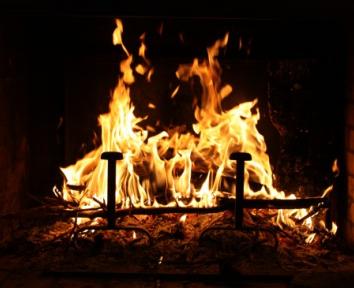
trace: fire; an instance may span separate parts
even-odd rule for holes
[[[179,220],[180,223],[185,223],[185,222],[187,218],[187,214],[185,214],[181,216]]]
[[[171,99],[173,99],[175,97],[179,90],[180,86],[177,86],[174,90],[171,95]]]
[[[309,244],[313,242],[316,236],[316,233],[311,233],[305,240],[305,242]]]
[[[330,232],[331,233],[334,235],[337,233],[338,227],[335,222],[332,222],[332,228]]]
[[[135,82],[134,71],[150,79],[153,71],[146,56],[145,33],[140,37],[141,43],[138,54],[144,62],[132,68],[136,61],[124,45],[122,40],[123,26],[121,21],[117,18],[113,38],[113,44],[121,46],[127,57],[119,63],[121,74],[112,96],[108,113],[99,116],[98,120],[101,127],[101,146],[90,152],[74,164],[61,169],[65,176],[62,196],[67,200],[74,200],[82,207],[98,207],[96,199],[106,204],[107,163],[99,160],[103,151],[117,151],[123,153],[123,160],[117,162],[116,193],[116,208],[172,206],[187,207],[216,207],[218,197],[235,197],[235,186],[226,179],[235,178],[235,163],[228,158],[232,152],[249,152],[253,160],[245,163],[245,198],[284,199],[296,199],[295,195],[287,195],[282,191],[277,191],[273,185],[273,176],[264,137],[258,131],[257,124],[260,119],[260,113],[257,107],[257,99],[242,103],[226,111],[222,107],[221,101],[232,94],[233,89],[230,84],[223,84],[221,78],[221,66],[218,60],[219,52],[227,46],[229,33],[207,49],[207,59],[202,60],[196,59],[190,64],[179,65],[175,76],[181,81],[188,81],[192,78],[198,78],[202,88],[201,98],[195,108],[193,130],[185,133],[162,131],[158,133],[154,127],[144,127],[140,124],[146,117],[137,117],[134,112],[135,108],[130,97],[130,86]],[[307,209],[294,209],[292,210],[279,210],[276,221],[277,225],[294,225],[294,219],[300,219],[307,214]],[[260,190],[254,192],[250,185],[250,181],[262,184]],[[195,172],[205,176],[198,184],[192,179]],[[71,189],[72,185],[79,185],[85,187],[82,192]],[[312,229],[314,224],[310,217],[303,224]],[[176,87],[171,96],[172,99],[178,94],[179,86]],[[306,241],[311,242],[314,238],[311,233]],[[155,109],[156,105],[149,103],[149,109]],[[184,222],[187,215],[183,215],[179,221]],[[228,191],[222,191],[222,187],[229,187]]]
[[[337,176],[338,176],[340,172],[339,165],[338,166],[338,161],[339,160],[335,159],[332,165],[332,171],[336,177]]]
[[[123,49],[127,56],[129,55],[129,53],[123,43],[122,38],[123,29],[123,25],[120,19],[116,19],[116,26],[117,26],[113,33],[113,44],[116,45],[121,45]]]

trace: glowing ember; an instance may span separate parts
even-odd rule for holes
[[[174,91],[173,91],[171,95],[171,99],[173,99],[175,97],[179,90],[180,86],[177,86]]]
[[[226,111],[222,108],[221,101],[232,93],[233,89],[231,85],[221,83],[221,67],[217,57],[219,53],[228,43],[229,34],[207,49],[208,58],[203,60],[195,59],[192,63],[179,66],[175,76],[181,81],[188,81],[192,78],[198,78],[202,87],[201,100],[194,103],[201,103],[196,106],[194,115],[196,121],[193,125],[193,131],[186,133],[162,131],[156,134],[157,128],[149,126],[143,127],[138,124],[147,117],[137,117],[134,112],[134,106],[130,97],[130,86],[135,82],[134,71],[150,79],[153,71],[146,56],[145,33],[140,37],[141,43],[138,55],[144,61],[131,68],[135,62],[133,57],[124,45],[122,39],[123,26],[121,21],[116,19],[117,26],[113,34],[113,45],[120,45],[126,54],[126,58],[120,62],[121,75],[114,90],[109,107],[109,112],[98,117],[101,128],[101,146],[90,152],[74,164],[61,169],[66,178],[63,189],[63,198],[70,201],[75,200],[81,208],[99,207],[97,199],[102,203],[106,203],[107,167],[106,161],[100,161],[100,154],[105,151],[116,151],[124,153],[123,160],[117,162],[116,193],[116,208],[176,206],[185,207],[216,207],[218,197],[235,197],[234,181],[226,180],[235,177],[235,163],[228,158],[232,152],[249,152],[252,156],[252,161],[245,162],[245,198],[282,199],[296,199],[295,195],[287,195],[282,191],[277,191],[273,186],[273,177],[264,137],[259,133],[257,126],[260,116],[256,100],[242,103]],[[280,226],[285,225],[294,226],[296,219],[300,219],[307,215],[307,209],[278,210],[278,215],[274,221]],[[312,218],[308,217],[303,223],[308,229],[313,229],[314,225]],[[193,180],[193,173],[199,173],[205,177],[199,183]],[[248,183],[252,182],[262,184],[260,190],[254,191]],[[69,185],[79,185],[86,188],[82,191],[76,191]],[[180,89],[178,85],[169,97],[174,98]],[[309,243],[313,241],[315,235],[311,233],[305,241]],[[149,109],[156,109],[155,104],[149,103]],[[187,215],[183,215],[179,222],[184,222]],[[329,187],[325,193],[330,192],[333,187]],[[222,191],[222,187],[228,187],[227,191]],[[134,240],[137,235],[133,232]]]
[[[336,223],[332,222],[332,228],[330,232],[334,235],[337,233],[338,225],[337,227]]]
[[[316,236],[316,233],[312,233],[306,238],[305,242],[309,244],[312,243]]]
[[[181,216],[179,220],[181,222],[179,223],[184,223],[185,222],[187,218],[187,214],[185,214]]]

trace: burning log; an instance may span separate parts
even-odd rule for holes
[[[309,208],[313,206],[324,208],[329,208],[329,199],[321,197],[310,197],[312,198],[292,199],[243,199],[243,207],[246,209],[294,209]],[[219,200],[222,202],[228,202],[230,206],[232,202],[235,203],[235,199],[225,199],[227,198]]]
[[[96,210],[88,209],[77,209],[70,211],[66,211],[69,217],[80,217],[93,219],[97,217],[107,217],[107,228],[112,229],[116,228],[115,223],[117,218],[129,215],[154,215],[172,213],[189,213],[200,214],[221,212],[226,210],[230,210],[234,209],[235,221],[235,229],[242,229],[243,223],[243,209],[292,209],[307,208],[315,206],[316,209],[329,207],[329,198],[324,198],[286,199],[244,199],[244,176],[245,162],[253,159],[249,153],[232,153],[229,159],[237,161],[236,166],[236,199],[228,198],[218,198],[218,206],[201,208],[197,207],[150,207],[138,208],[120,209],[116,210],[115,196],[116,186],[116,161],[123,158],[122,153],[116,152],[104,152],[101,156],[102,159],[108,160],[107,195],[107,209],[103,208],[101,203],[101,209]]]
[[[130,215],[152,215],[171,214],[169,213],[178,214],[184,214],[188,213],[195,214],[204,214],[221,212],[232,209],[231,204],[230,207],[222,206],[205,208],[187,207],[160,207],[132,208],[115,210],[114,215],[115,218],[124,217]],[[60,210],[60,208],[53,208],[52,211],[48,208],[48,214],[62,218],[73,218],[71,217],[88,218],[93,219],[99,217],[106,218],[107,212],[100,208],[95,209],[89,208],[91,209],[65,210]]]
[[[195,207],[147,207],[142,208],[116,209],[115,192],[116,194],[116,161],[123,158],[122,153],[116,152],[104,152],[101,156],[102,159],[108,160],[107,195],[107,209],[101,205],[101,209],[97,210],[80,209],[76,209],[72,211],[67,211],[69,216],[71,212],[75,213],[71,217],[81,217],[93,219],[97,217],[107,217],[107,229],[116,229],[116,219],[120,217],[124,217],[128,215],[152,215],[172,213],[189,213],[200,214],[221,212],[226,210],[230,210],[234,209],[235,221],[235,229],[242,229],[243,223],[243,209],[290,209],[309,208],[315,206],[316,209],[329,207],[330,202],[328,197],[300,199],[244,199],[244,178],[245,162],[253,159],[249,153],[232,153],[229,159],[237,161],[236,166],[236,199],[226,198],[218,198],[218,206],[205,208]]]

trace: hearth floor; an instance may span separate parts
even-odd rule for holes
[[[38,288],[59,288],[63,287],[78,288],[86,288],[103,287],[107,288],[120,287],[126,288],[144,287],[189,288],[232,287],[281,288],[290,287],[294,288],[335,287],[353,287],[354,277],[354,257],[348,257],[346,264],[341,267],[336,267],[338,271],[317,271],[305,272],[293,275],[291,275],[291,279],[270,279],[260,280],[257,275],[255,281],[249,278],[238,282],[230,283],[226,281],[213,281],[193,279],[185,280],[162,280],[141,278],[138,273],[135,280],[127,277],[119,273],[111,273],[106,278],[104,274],[97,273],[100,269],[96,268],[96,275],[88,270],[81,269],[80,271],[84,272],[82,276],[75,275],[75,270],[71,271],[71,275],[60,275],[60,270],[57,275],[49,275],[47,269],[41,269],[30,263],[36,259],[27,259],[26,256],[21,257],[16,255],[2,255],[0,259],[0,287],[5,288],[23,287]],[[211,270],[218,270],[214,267],[210,267],[208,273],[214,274]],[[278,271],[274,271],[275,275],[280,275]],[[235,280],[239,276],[235,274]]]
[[[213,230],[201,238],[200,223],[208,222],[219,215],[212,215],[195,218],[190,215],[185,224],[181,225],[177,216],[164,216],[144,219],[127,218],[125,223],[130,225],[143,224],[151,230],[152,242],[141,232],[106,230],[89,231],[75,238],[71,232],[73,227],[72,222],[56,221],[39,224],[34,222],[30,226],[17,224],[6,232],[3,225],[3,235],[9,236],[7,241],[3,241],[0,246],[0,287],[35,287],[43,288],[78,287],[82,288],[99,287],[182,287],[186,288],[223,287],[337,287],[339,282],[341,288],[353,287],[354,279],[354,253],[344,249],[335,238],[329,238],[324,234],[311,244],[306,244],[299,234],[284,230],[280,230],[268,225],[260,226],[259,231]],[[225,215],[221,214],[222,224],[227,224]]]

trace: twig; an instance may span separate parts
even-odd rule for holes
[[[298,225],[302,224],[305,220],[311,217],[316,215],[319,211],[320,207],[314,207],[310,212],[303,217],[299,219],[296,219],[292,218],[294,222]]]
[[[94,199],[92,200],[99,204],[102,209],[105,210],[107,209],[105,202],[103,202],[99,200],[98,200],[94,195],[92,199]]]

